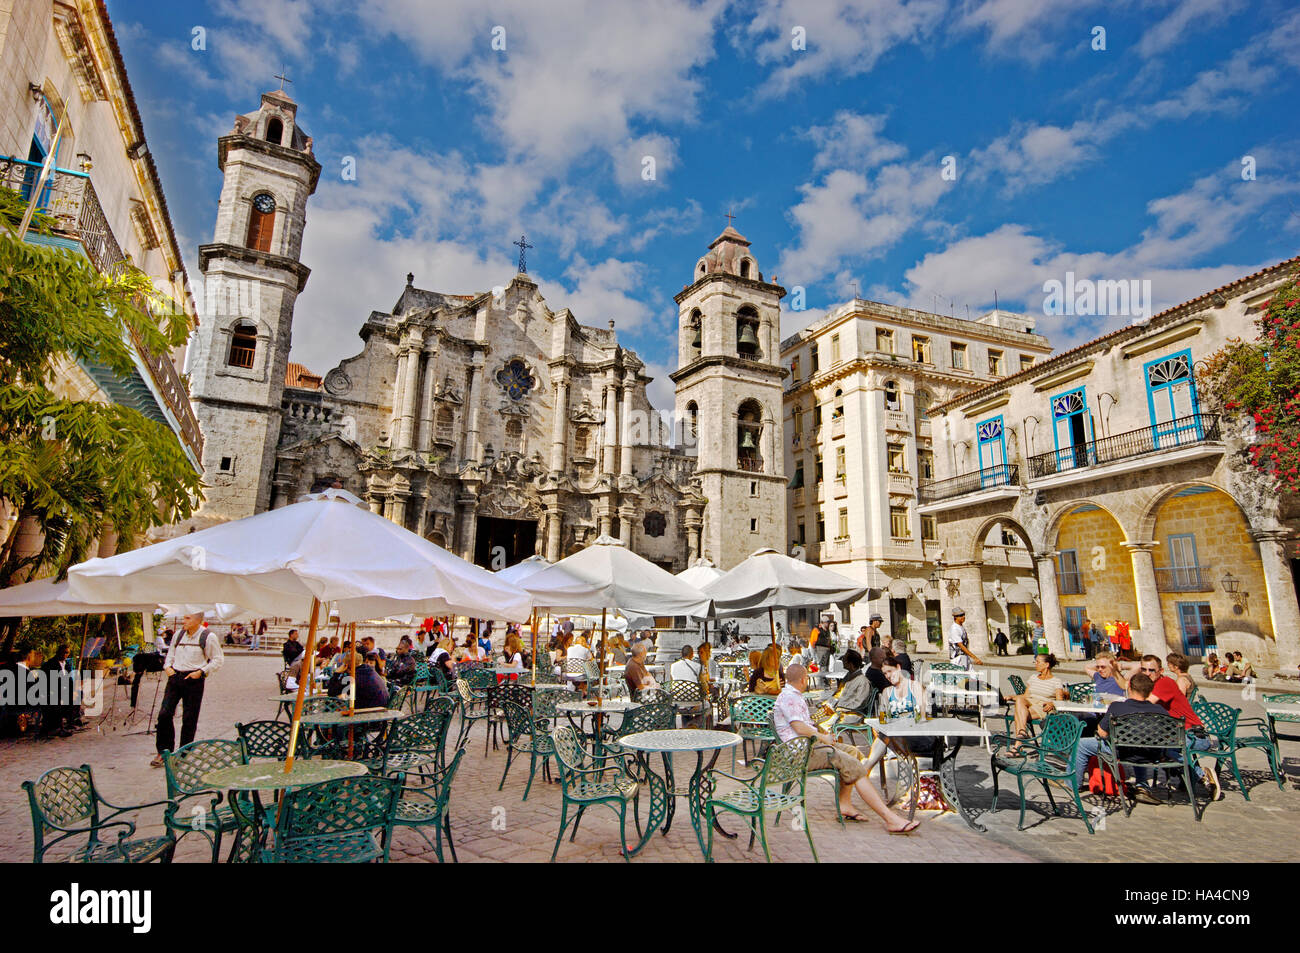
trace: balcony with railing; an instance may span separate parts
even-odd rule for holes
[[[1210,567],[1202,566],[1193,567],[1159,567],[1155,569],[1157,588],[1158,592],[1213,592],[1216,584],[1210,577]]]
[[[1058,594],[1063,595],[1078,595],[1086,593],[1082,571],[1057,572]]]
[[[54,219],[53,230],[58,237],[78,242],[91,263],[101,273],[114,274],[127,259],[113,232],[89,175],[57,168],[43,186],[39,210]],[[178,435],[198,460],[202,456],[202,437],[185,388],[169,354],[152,354],[133,333],[132,342],[143,364],[147,367],[154,386],[148,389],[144,382],[109,380],[107,368],[87,366],[87,371],[115,401],[134,407],[151,418],[170,425],[155,396],[159,395],[177,424]],[[39,181],[41,164],[0,155],[0,187],[12,189],[28,200]],[[147,398],[140,392],[143,387],[151,392]]]
[[[833,416],[831,422],[831,437],[835,438],[844,436],[845,430],[845,423],[843,415]]]
[[[1018,465],[1002,464],[945,480],[921,484],[918,489],[918,502],[923,505],[994,488],[1020,486],[1020,474]]]
[[[747,472],[761,473],[764,472],[763,461],[761,457],[754,455],[739,455],[737,463],[738,469]]]
[[[1036,480],[1073,470],[1080,470],[1132,459],[1218,442],[1221,438],[1218,415],[1198,413],[1120,434],[1113,435],[1036,455],[1029,459],[1029,480]]]

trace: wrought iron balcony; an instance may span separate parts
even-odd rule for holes
[[[737,466],[741,471],[761,473],[764,472],[762,458],[758,456],[743,455],[738,457]]]
[[[1216,584],[1210,577],[1210,567],[1197,566],[1195,567],[1177,567],[1155,568],[1157,591],[1164,592],[1213,592]]]
[[[1029,459],[1029,479],[1039,479],[1072,470],[1087,468],[1206,443],[1217,442],[1221,439],[1219,415],[1198,413],[1163,423],[1036,455]]]
[[[1058,591],[1059,595],[1077,595],[1086,593],[1082,572],[1057,572]]]
[[[1002,464],[938,482],[922,483],[918,489],[918,501],[921,505],[1001,486],[1018,486],[1020,482],[1019,466],[1010,464]]]
[[[56,168],[43,188],[39,210],[53,218],[55,234],[78,241],[92,265],[101,273],[113,275],[127,260],[110,226],[90,177],[84,173]],[[169,354],[153,354],[132,334],[134,347],[149,371],[156,389],[178,424],[180,437],[197,459],[201,458],[203,439],[185,388]],[[39,180],[41,164],[0,155],[0,186],[11,189],[28,199]],[[137,408],[153,419],[165,421],[161,412],[129,397],[136,390],[127,382],[121,382],[123,386],[105,388],[115,400]]]

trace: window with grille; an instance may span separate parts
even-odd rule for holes
[[[922,538],[926,541],[937,541],[938,537],[937,530],[937,517],[934,515],[923,515],[921,519],[922,531]]]
[[[904,444],[891,443],[887,444],[888,466],[889,472],[902,474],[907,472],[906,459],[906,448]]]
[[[257,340],[256,328],[250,323],[241,322],[233,329],[227,361],[228,366],[250,369],[254,366]]]

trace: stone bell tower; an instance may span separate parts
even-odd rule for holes
[[[780,301],[786,290],[764,280],[747,240],[730,225],[710,244],[707,254],[696,263],[692,282],[674,297],[679,306],[678,369],[670,376],[676,386],[677,435],[689,454],[697,456],[697,471],[707,503],[701,540],[701,550],[724,572],[763,546],[785,552],[785,478],[783,472],[782,379],[785,373],[780,364]]]
[[[315,190],[321,167],[312,154],[312,140],[296,122],[297,105],[281,90],[264,93],[257,111],[236,117],[233,133],[218,139],[218,162],[224,176],[212,243],[199,247],[199,263],[205,280],[199,305],[200,322],[191,351],[192,402],[205,439],[203,461],[206,500],[198,515],[198,523],[243,517],[269,508],[295,302],[310,272],[299,260],[308,198]]]

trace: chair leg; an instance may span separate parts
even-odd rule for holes
[[[503,773],[501,782],[499,786],[498,791],[502,790],[513,759],[514,750],[513,746],[509,746],[507,754],[507,761]]]
[[[1242,793],[1246,801],[1250,800],[1249,792],[1243,781],[1239,770],[1237,756],[1237,751],[1234,749],[1232,753],[1231,764],[1236,782]]]
[[[529,777],[522,800],[526,801],[531,788],[531,785],[534,779],[536,768],[536,755],[534,752],[530,759],[530,768]]]
[[[994,814],[997,810],[997,804],[999,791],[998,778],[998,771],[996,758],[991,758],[991,769],[993,792],[992,802],[990,812]]]
[[[1183,779],[1185,788],[1188,794],[1190,803],[1197,821],[1201,820],[1203,810],[1198,804],[1192,778],[1192,767],[1188,759],[1184,761],[1183,770]]]
[[[1082,802],[1080,793],[1076,784],[1073,788],[1074,800],[1087,829],[1090,834],[1094,834],[1095,832],[1092,826],[1090,818],[1086,811]]]
[[[766,861],[770,864],[771,860],[770,850],[766,833],[766,814],[760,807],[758,819],[761,841]]]
[[[1060,811],[1052,795],[1050,786],[1045,779],[1041,781],[1054,814],[1059,815]]]
[[[581,805],[579,809],[574,821],[574,826],[571,833],[570,842],[574,842],[581,820],[584,815],[586,805]]]
[[[214,832],[212,850],[213,863],[219,863],[220,850],[222,838],[222,832],[219,826]]]
[[[620,803],[619,813],[620,829],[620,841],[621,853],[625,862],[630,862],[629,852],[626,841],[626,815],[627,803],[624,801]]]
[[[1017,774],[1017,780],[1020,796],[1020,815],[1018,823],[1018,830],[1023,830],[1024,819],[1025,815],[1026,799],[1023,777]]]
[[[449,815],[444,814],[443,823],[442,827],[445,833],[448,848],[451,854],[453,863],[458,863],[458,859],[455,850],[451,832]],[[441,843],[441,834],[438,839]],[[441,856],[439,853],[439,859],[441,863]]]
[[[555,862],[558,851],[567,823],[568,800],[566,799],[562,801],[562,807],[561,822],[551,858],[551,862]]]
[[[705,863],[713,863],[713,852],[714,832],[715,814],[712,806],[710,803],[706,808],[706,821],[708,832],[705,853]],[[734,748],[733,750],[733,759],[734,757]]]
[[[804,820],[805,831],[814,863],[819,863],[815,846],[812,839],[811,830],[811,824],[807,815],[806,792],[805,790],[804,811],[805,815]],[[844,822],[841,815],[840,820],[842,827]],[[839,815],[837,800],[837,806],[836,811]]]

